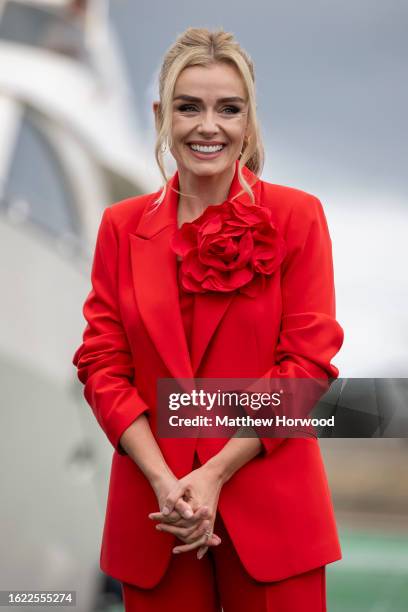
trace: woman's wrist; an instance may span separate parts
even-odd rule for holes
[[[227,443],[219,452],[208,460],[204,465],[209,470],[220,480],[221,484],[225,484],[240,468],[259,454],[262,449],[262,444],[259,438],[242,439],[233,437]]]
[[[202,465],[202,468],[209,473],[219,482],[221,486],[233,475],[227,463],[219,456],[215,455]]]
[[[168,466],[165,464],[157,468],[154,468],[150,470],[149,474],[146,475],[152,487],[155,491],[159,489],[164,483],[170,479],[175,479],[176,477]]]

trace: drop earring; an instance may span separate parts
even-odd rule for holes
[[[245,137],[244,139],[242,148],[240,154],[240,156],[241,158],[244,151],[248,145],[249,139],[249,137]]]

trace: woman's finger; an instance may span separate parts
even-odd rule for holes
[[[168,516],[174,509],[176,504],[180,498],[182,498],[185,493],[185,486],[177,484],[168,494],[161,509],[161,511],[164,516]],[[192,512],[191,507],[190,510]]]
[[[193,541],[204,535],[204,534],[210,530],[210,522],[209,520],[205,520],[200,524],[196,527],[196,528],[190,535],[191,540],[189,541]]]
[[[181,516],[185,519],[189,519],[193,517],[194,513],[189,503],[188,503],[180,497],[176,502],[174,508],[179,514]]]
[[[201,546],[211,546],[209,545],[215,546],[219,544],[221,540],[218,536],[214,537],[216,534],[212,534],[210,538],[205,534],[194,542],[173,548],[173,553],[178,554],[183,552],[187,552]]]
[[[203,546],[205,547],[200,547],[200,548],[197,553],[197,559],[202,559],[205,554],[208,550],[208,546]]]
[[[209,518],[210,514],[208,507],[202,506],[195,512],[191,518],[187,519],[182,518],[178,513],[173,511],[170,515],[165,516],[160,512],[154,512],[149,514],[148,516],[151,520],[155,520],[164,523],[168,523],[175,524],[180,527],[188,527],[196,524],[204,518]]]
[[[169,515],[165,516],[160,512],[151,513],[148,515],[150,519],[162,521],[168,523],[173,524],[180,520],[181,518],[180,514],[176,511],[172,511]]]
[[[208,520],[206,526],[200,526],[199,530],[195,525],[188,527],[178,527],[173,525],[159,524],[155,526],[158,531],[163,531],[175,535],[187,543],[192,542],[199,536],[203,535],[210,525]]]
[[[208,541],[207,539],[206,545],[207,547],[212,546],[218,546],[221,542],[222,541],[220,537],[218,535],[214,534],[213,533],[211,537]]]
[[[177,523],[176,522],[177,526],[186,527],[197,526],[202,520],[210,518],[210,512],[207,506],[202,506],[194,513],[192,517],[188,519],[182,518],[181,517]]]
[[[190,543],[205,534],[210,528],[210,520],[204,520],[197,525],[185,527],[181,527],[174,525],[170,525],[162,523],[157,524],[155,528],[159,531],[163,531],[175,535],[181,539],[186,543]]]

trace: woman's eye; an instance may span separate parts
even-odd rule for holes
[[[197,107],[193,106],[195,105],[188,104],[184,104],[186,105],[182,105],[177,109],[180,110],[182,112],[189,112],[197,110]]]
[[[224,113],[226,111],[228,111],[227,114],[235,114],[239,112],[241,110],[237,107],[233,106],[228,106],[223,109]]]

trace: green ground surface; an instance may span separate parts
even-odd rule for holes
[[[341,529],[340,533],[343,555],[343,560],[327,566],[327,596],[328,612],[408,612],[408,535],[388,535],[367,531],[356,531]],[[109,612],[123,612],[123,606],[110,607]]]
[[[342,529],[340,533],[343,555],[343,560],[327,566],[327,590],[328,612],[408,612],[408,535],[388,535],[367,531],[355,531]]]

